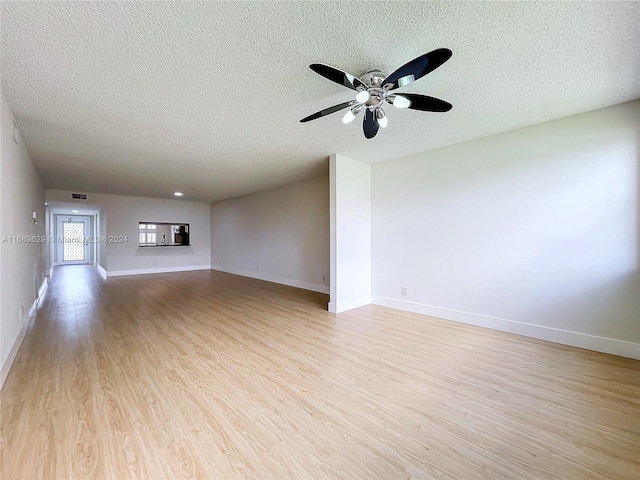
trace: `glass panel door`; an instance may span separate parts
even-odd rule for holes
[[[75,264],[92,263],[94,259],[92,248],[95,244],[91,241],[93,225],[91,217],[82,215],[70,216],[59,214],[55,214],[55,233],[54,264]]]
[[[62,262],[78,261],[83,262],[86,262],[85,251],[85,221],[62,221],[63,231],[63,255]]]

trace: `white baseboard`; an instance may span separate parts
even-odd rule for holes
[[[105,279],[107,278],[107,272],[100,264],[96,264],[96,267],[101,276]]]
[[[371,297],[366,296],[348,301],[336,302],[328,302],[328,312],[333,313],[339,314],[356,308],[372,304]]]
[[[48,278],[49,277],[45,276],[42,281],[41,285],[38,292],[38,300],[41,299],[48,287]]]
[[[635,359],[640,359],[640,344],[636,343],[547,327],[488,316],[400,300],[387,297],[373,296],[373,303],[379,305],[458,322],[516,334],[562,344]]]
[[[20,331],[13,344],[8,356],[2,366],[0,373],[0,390],[2,388],[11,368],[26,334],[29,325],[29,321],[24,321]]]
[[[29,319],[35,315],[40,299],[42,298],[47,289],[48,285],[48,279],[49,278],[45,277],[42,282],[38,290],[37,295],[32,304],[28,313]]]
[[[53,262],[51,267],[56,266],[64,266],[83,265],[95,265],[95,262]]]
[[[2,388],[24,339],[29,326],[35,316],[40,299],[41,299],[46,291],[48,284],[46,276],[38,290],[38,295],[34,300],[27,314],[23,320],[20,331],[17,336],[10,350],[8,355],[0,369],[0,391]]]
[[[254,272],[246,270],[231,268],[215,265],[211,265],[211,269],[214,270],[252,278],[294,287],[327,294],[329,293],[329,286],[327,285],[319,284],[298,280],[284,278],[266,274],[258,271]]]
[[[157,267],[146,269],[126,270],[110,271],[106,271],[107,277],[111,277],[135,275],[166,273],[179,272],[203,270],[209,270],[211,265],[196,265],[194,266],[166,267]]]

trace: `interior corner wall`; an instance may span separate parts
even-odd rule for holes
[[[638,147],[640,102],[635,101],[372,166],[372,230],[374,303],[629,357],[640,358],[639,204]]]
[[[12,112],[4,94],[0,93],[1,100],[0,113],[1,117],[0,188],[0,236],[3,240],[0,246],[0,386],[3,384],[28,326],[29,313],[45,275],[45,254],[46,244],[41,241],[45,235],[45,189],[35,165],[26,147],[19,128],[12,134]],[[33,224],[33,212],[36,212],[37,224]]]
[[[371,303],[371,222],[372,214],[371,191],[371,165],[336,154],[330,157],[330,212],[331,226],[330,230],[331,260],[331,286],[329,311],[339,313]]]
[[[325,293],[329,291],[329,184],[327,176],[317,178],[211,204],[211,249],[212,269]]]
[[[106,271],[107,276],[114,276],[210,269],[210,222],[209,203],[183,200],[161,199],[93,193],[88,193],[86,201],[72,200],[72,191],[46,190],[46,196],[48,203],[57,202],[75,203],[80,205],[101,206],[98,225],[106,237],[106,249],[98,249],[98,262]],[[139,247],[139,222],[178,223],[190,224],[190,246],[146,248]],[[100,262],[100,256],[106,265]]]
[[[45,276],[49,277],[53,262],[53,258],[52,253],[54,246],[54,242],[49,241],[44,247],[43,253],[44,261],[44,268]],[[45,206],[44,221],[45,225],[44,227],[46,236],[50,240],[52,229],[52,215],[48,206]],[[45,192],[45,200],[46,198],[46,190]]]
[[[106,212],[103,207],[99,212],[97,216],[97,231],[96,235],[98,238],[107,235],[107,225]],[[107,244],[104,242],[98,242],[97,247],[97,264],[105,270],[105,273],[107,270]]]

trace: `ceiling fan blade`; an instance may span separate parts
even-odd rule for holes
[[[365,111],[365,115],[363,123],[363,129],[365,137],[368,139],[375,137],[379,129],[379,124],[374,113],[367,108]]]
[[[326,116],[339,111],[350,106],[354,105],[356,103],[353,101],[348,101],[350,102],[345,102],[322,110],[300,120],[301,123],[307,122],[313,120]]]
[[[336,83],[357,91],[358,87],[366,89],[368,87],[362,81],[353,75],[330,66],[322,64],[311,64],[309,67],[315,72],[324,77]]]
[[[402,94],[396,94],[407,99],[411,102],[407,108],[416,110],[434,112],[446,112],[452,109],[452,105],[446,101],[432,97],[423,95],[403,93]]]
[[[392,73],[383,81],[383,85],[392,84],[390,90],[402,87],[416,81],[437,68],[447,61],[452,55],[452,51],[445,48],[437,49],[418,57],[397,69]]]

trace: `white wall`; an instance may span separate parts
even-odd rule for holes
[[[1,101],[0,113],[1,117],[0,191],[0,234],[2,238],[14,236],[45,236],[45,190],[37,170],[18,130],[16,144],[11,134],[11,110],[4,96],[0,91]],[[11,243],[3,241],[0,246],[0,386],[3,383],[26,330],[28,314],[36,295],[36,285],[40,285],[43,279],[45,259],[40,256],[46,249],[45,243]],[[35,226],[32,221],[32,214],[35,210],[39,223]],[[24,308],[24,315],[20,318],[20,307]]]
[[[329,277],[329,191],[328,178],[324,176],[278,188],[211,204],[211,248],[212,268],[223,271],[312,290],[328,293]]]
[[[48,244],[43,247],[42,257],[44,258],[44,265],[45,275],[48,276],[50,272],[53,261],[53,256],[52,254],[54,246],[54,242],[48,242]],[[49,238],[51,230],[53,232],[53,216],[52,216],[48,206],[45,206],[44,215],[44,227],[45,233]],[[46,192],[45,197],[46,199]]]
[[[638,238],[638,136],[640,103],[636,101],[372,166],[373,219],[372,226],[374,302],[390,306],[636,358],[640,355],[640,284],[638,274],[639,243]],[[401,286],[407,286],[407,296],[400,295]]]
[[[371,165],[336,154],[330,157],[331,239],[331,286],[329,311],[339,313],[371,303],[371,216],[372,212],[371,195]]]
[[[89,193],[86,201],[72,201],[71,192],[55,190],[46,190],[47,202],[62,202],[102,206],[100,222],[105,222],[107,240],[112,236],[128,237],[126,242],[106,242],[106,258],[100,250],[98,255],[106,265],[99,263],[107,272],[107,276],[204,269],[210,269],[210,212],[208,203],[182,200],[173,200]],[[139,224],[141,221],[148,222],[190,223],[190,246],[170,247],[138,247]]]
[[[100,238],[99,237],[107,235],[106,213],[103,207],[97,215],[97,226],[96,237]],[[97,264],[102,267],[106,271],[107,269],[107,244],[102,242],[98,242],[97,247]]]

